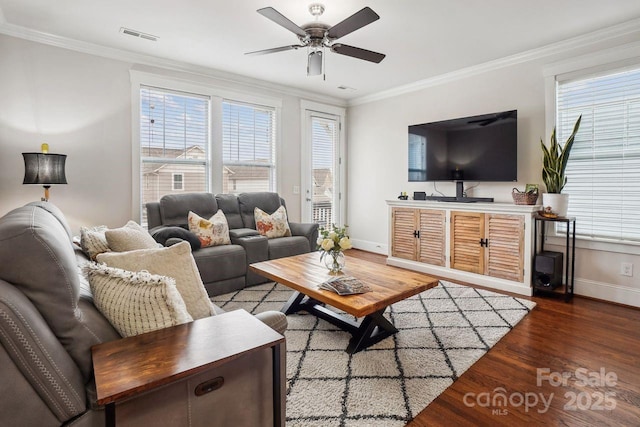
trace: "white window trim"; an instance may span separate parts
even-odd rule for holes
[[[346,118],[346,109],[341,107],[315,102],[304,99],[300,101],[301,111],[301,141],[304,141],[301,145],[301,193],[300,198],[302,219],[309,213],[306,198],[306,188],[313,188],[313,182],[310,182],[310,177],[307,172],[311,170],[311,159],[310,146],[306,143],[308,130],[307,115],[310,111],[338,116],[340,121],[339,138],[340,143],[339,152],[339,156],[341,160],[339,166],[340,182],[340,186],[339,190],[341,195],[339,205],[339,218],[337,218],[338,224],[345,224],[347,218],[346,167],[347,161]]]
[[[550,135],[555,125],[556,113],[556,85],[557,81],[569,80],[578,77],[587,77],[603,73],[609,70],[612,71],[640,65],[640,57],[638,53],[640,42],[636,42],[590,54],[581,56],[549,65],[544,68],[545,88],[545,121],[546,135]],[[609,252],[640,255],[640,243],[634,242],[621,242],[616,240],[601,238],[591,238],[583,236],[576,236],[576,247],[581,248]],[[548,244],[563,246],[566,238],[555,234],[555,230],[551,229],[547,238]]]
[[[208,82],[196,81],[200,77],[195,75],[192,79],[173,77],[132,69],[130,73],[131,91],[132,190],[131,209],[131,217],[140,220],[141,216],[141,200],[140,165],[141,161],[140,150],[140,90],[143,85],[196,94],[210,97],[210,121],[209,125],[211,146],[208,152],[207,162],[211,165],[207,175],[209,182],[209,191],[215,194],[222,192],[222,100],[226,99],[271,107],[275,109],[276,119],[276,154],[275,158],[276,178],[275,186],[279,189],[280,178],[279,157],[281,141],[281,121],[282,99],[268,96],[258,96],[238,91],[234,91]],[[213,174],[212,171],[221,171]]]

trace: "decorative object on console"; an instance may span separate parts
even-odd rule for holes
[[[534,205],[537,203],[538,195],[538,190],[536,186],[536,188],[532,188],[523,192],[514,187],[512,191],[512,197],[516,205]]]
[[[408,196],[406,192],[401,192],[401,193],[398,197],[399,200],[408,200]]]
[[[329,229],[322,227],[319,228],[318,249],[322,251],[320,259],[330,271],[331,273],[336,274],[340,272],[344,268],[345,262],[345,258],[343,251],[353,248],[347,230],[349,226],[339,227],[334,225]]]
[[[22,153],[25,166],[25,171],[23,184],[42,184],[44,188],[44,197],[40,200],[45,201],[49,201],[49,190],[52,184],[67,184],[65,169],[66,155],[60,154],[53,154],[48,152],[48,144],[43,143],[41,147],[42,153]]]
[[[558,144],[556,136],[556,126],[552,132],[550,142],[548,149],[542,140],[540,141],[543,154],[543,161],[542,178],[546,187],[546,193],[543,193],[543,207],[560,216],[566,216],[568,207],[568,195],[561,193],[567,181],[565,174],[566,165],[577,133],[581,122],[582,115],[580,115],[575,123],[573,130],[571,134],[563,146]]]

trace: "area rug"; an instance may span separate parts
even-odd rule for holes
[[[353,356],[345,352],[350,335],[330,324],[311,315],[302,313],[288,316],[289,325],[286,334],[287,356],[287,394],[286,417],[288,427],[308,426],[337,427],[387,427],[404,426],[452,383],[506,334],[535,306],[534,302],[443,281],[437,287],[392,305],[384,314],[400,332]],[[253,313],[269,310],[279,310],[293,291],[282,285],[270,283],[213,298],[214,302],[228,311],[241,308]]]

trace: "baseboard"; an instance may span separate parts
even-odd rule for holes
[[[589,297],[597,299],[636,307],[640,307],[640,289],[625,287],[613,284],[593,281],[585,279],[576,278],[574,283],[575,287],[575,294]]]
[[[351,239],[354,248],[359,249],[370,252],[386,255],[388,254],[388,245],[380,243],[367,241],[358,239]]]
[[[530,285],[488,276],[481,275],[453,269],[431,265],[410,260],[392,257],[387,257],[387,264],[390,265],[413,270],[445,278],[449,280],[471,283],[493,289],[528,296],[532,296],[532,290]]]

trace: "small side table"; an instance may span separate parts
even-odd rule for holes
[[[284,346],[285,338],[244,310],[238,310],[184,324],[97,345],[92,347],[92,352],[98,405],[105,405],[106,426],[115,426],[117,405],[127,403],[161,387],[165,390],[167,386],[180,381],[188,381],[198,374],[214,372],[218,369],[224,370],[225,365],[256,352],[271,348],[272,364],[273,426],[284,426],[285,415],[283,369],[285,359]],[[225,385],[224,377],[215,382],[199,384],[194,390],[195,396],[201,396]],[[211,409],[219,412],[229,411],[229,407]],[[190,391],[182,397],[186,405],[190,395]],[[224,387],[218,392],[226,393]]]
[[[568,302],[574,295],[575,250],[575,233],[576,217],[562,217],[552,218],[546,217],[536,214],[534,217],[534,272],[532,279],[533,295],[537,292],[546,293],[564,294],[565,302]],[[559,223],[565,223],[567,228],[565,244],[564,259],[564,271],[562,279],[562,286],[555,289],[547,289],[536,284],[535,260],[535,256],[544,251],[545,237],[545,225],[548,223]],[[540,238],[538,245],[538,236]]]

